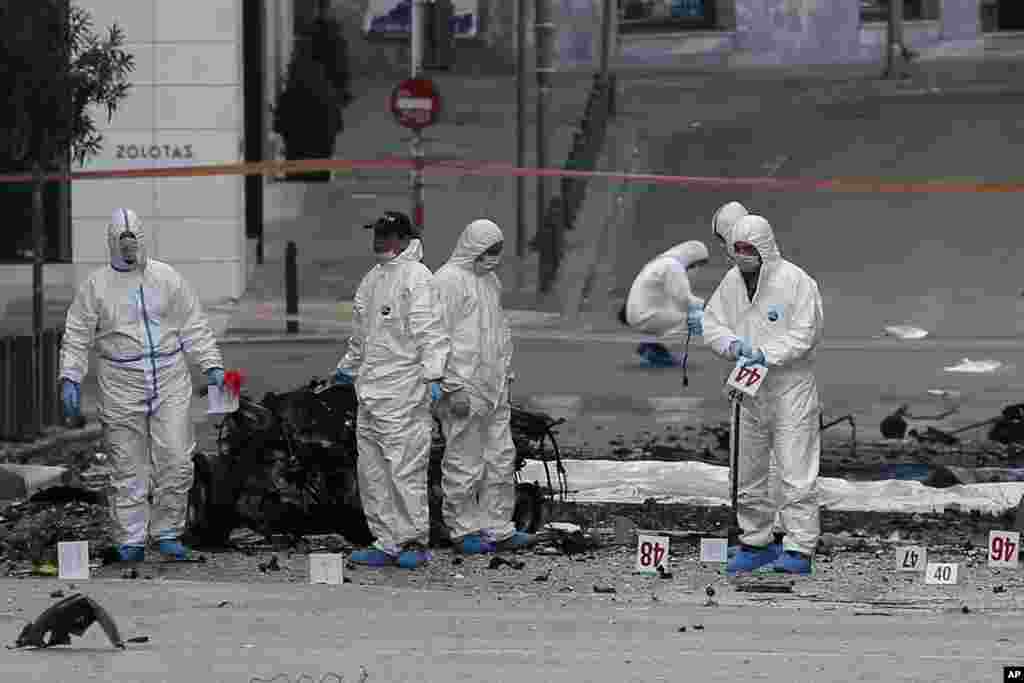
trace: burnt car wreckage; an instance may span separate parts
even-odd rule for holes
[[[356,420],[358,404],[354,387],[317,379],[287,393],[268,392],[258,403],[242,392],[238,411],[226,415],[219,425],[215,452],[197,452],[194,457],[195,480],[188,500],[188,532],[193,541],[204,547],[228,546],[232,530],[245,526],[268,537],[279,534],[297,539],[307,534],[341,533],[352,544],[368,544],[373,540],[361,507],[356,470]],[[537,531],[544,499],[568,495],[567,480],[554,429],[565,421],[512,404],[511,428],[516,449],[516,505],[514,517],[518,530]],[[429,469],[429,491],[432,545],[445,545],[448,536],[441,519],[441,462],[446,444],[436,417]],[[527,460],[543,461],[547,476],[546,485],[520,481],[520,473]]]

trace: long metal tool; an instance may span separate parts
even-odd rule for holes
[[[739,538],[742,533],[738,519],[738,491],[739,469],[740,435],[740,411],[743,394],[735,389],[730,392],[729,397],[733,407],[733,417],[732,424],[730,464],[731,474],[731,511],[730,528],[728,534],[728,545],[735,546],[739,544]]]

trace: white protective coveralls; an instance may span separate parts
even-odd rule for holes
[[[357,473],[361,500],[370,530],[376,538],[375,547],[390,555],[398,555],[406,544],[429,544],[428,469],[433,427],[429,382],[441,379],[449,342],[437,317],[432,296],[430,269],[421,263],[423,252],[421,240],[413,239],[405,250],[394,259],[374,266],[360,283],[353,304],[353,335],[337,368],[354,377],[359,404],[357,420]]]
[[[514,479],[516,451],[510,428],[511,410],[508,398],[508,386],[513,348],[510,329],[501,302],[502,285],[496,273],[475,271],[474,260],[503,239],[502,230],[491,220],[476,220],[469,224],[460,237],[449,259],[436,273],[434,281],[443,322],[451,340],[451,351],[447,361],[442,388],[446,395],[461,389],[469,395],[470,411],[467,417],[456,417],[442,404],[439,411],[446,439],[446,448],[442,465],[443,517],[454,541],[478,532],[485,541],[500,542],[511,538],[516,531],[513,519],[516,496]]]
[[[203,373],[212,368],[223,368],[223,360],[196,293],[176,270],[164,262],[146,258],[143,225],[133,211],[119,209],[107,229],[111,265],[94,271],[79,288],[67,315],[61,355],[61,377],[79,383],[87,373],[90,351],[96,350],[99,391],[99,417],[104,429],[104,440],[113,470],[111,503],[116,539],[121,545],[144,546],[148,536],[160,540],[177,540],[184,531],[188,494],[193,482],[194,429],[189,414],[193,388],[187,360],[199,365]],[[120,255],[119,239],[126,230],[137,235],[140,250],[135,266],[128,268]]]
[[[763,351],[769,371],[755,398],[744,398],[740,409],[738,515],[743,544],[762,547],[772,542],[772,525],[778,511],[785,534],[784,549],[813,556],[821,530],[816,488],[820,457],[820,400],[814,372],[815,349],[823,337],[822,301],[817,282],[802,269],[781,257],[770,225],[763,217],[750,215],[741,219],[734,227],[731,240],[753,243],[763,260],[752,302],[738,266],[729,270],[709,300],[704,319],[705,340],[716,354],[733,360],[729,345],[741,337]],[[780,486],[772,480],[772,458]]]
[[[739,202],[733,201],[725,204],[716,211],[712,219],[712,223],[713,235],[720,239],[724,240],[726,251],[730,258],[734,255],[733,248],[733,241],[731,238],[732,230],[738,220],[748,215],[748,210]]]
[[[698,261],[706,261],[709,255],[707,247],[701,241],[687,241],[667,250],[650,261],[644,266],[633,282],[626,303],[626,319],[630,327],[653,335],[670,337],[685,334],[687,327],[688,306],[693,303],[702,307],[705,301],[692,293],[686,267]]]

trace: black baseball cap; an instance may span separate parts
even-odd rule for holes
[[[401,212],[395,211],[388,211],[373,222],[365,225],[364,228],[387,233],[393,233],[397,234],[401,237],[417,237],[417,232],[411,221],[407,215]]]

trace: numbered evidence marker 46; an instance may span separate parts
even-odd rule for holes
[[[926,584],[933,585],[956,585],[958,582],[958,563],[928,563],[925,574]]]
[[[343,583],[343,576],[344,556],[339,553],[313,553],[308,556],[310,581],[311,584],[339,585]]]
[[[75,542],[58,542],[58,570],[59,578],[63,580],[90,580],[89,549],[89,543],[85,541],[77,541]]]
[[[727,539],[715,538],[702,538],[700,548],[700,561],[704,563],[727,562]]]
[[[639,535],[638,540],[635,572],[649,574],[658,574],[657,568],[661,565],[664,569],[668,569],[669,545],[669,538],[662,536]]]
[[[927,554],[926,549],[922,546],[907,546],[898,549],[896,557],[896,569],[900,572],[920,572],[925,571]]]
[[[988,547],[988,566],[1002,568],[1017,568],[1019,561],[1020,532],[990,531]]]

